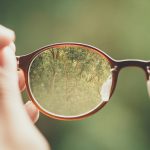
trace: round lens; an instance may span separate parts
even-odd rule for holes
[[[93,48],[85,47],[87,46],[68,44],[62,44],[62,45],[50,47],[44,50],[33,59],[30,66],[29,73],[29,86],[32,96],[37,104],[37,105],[50,114],[58,116],[71,117],[83,115],[88,113],[97,108],[103,101],[107,101],[109,99],[112,83],[112,78],[111,67],[109,61],[99,52]]]

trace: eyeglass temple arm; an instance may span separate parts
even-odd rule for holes
[[[30,61],[33,55],[31,54],[27,54],[29,55],[16,56],[17,64],[17,68],[20,69],[18,68],[23,69],[24,72],[27,72],[28,71],[28,67],[30,63]]]

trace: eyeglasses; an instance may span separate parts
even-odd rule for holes
[[[84,118],[89,116],[95,113],[101,109],[108,102],[114,91],[117,81],[118,75],[120,70],[125,67],[134,66],[139,67],[143,69],[146,75],[149,95],[150,93],[150,61],[136,60],[115,60],[102,51],[95,47],[89,45],[78,43],[57,43],[55,44],[49,45],[39,49],[27,55],[21,56],[17,56],[18,67],[24,71],[27,90],[29,97],[40,111],[41,112],[49,117],[61,120],[75,120]]]

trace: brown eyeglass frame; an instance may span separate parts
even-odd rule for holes
[[[89,116],[90,116],[98,111],[102,108],[104,107],[111,97],[114,91],[116,86],[117,80],[120,70],[126,67],[138,67],[144,70],[144,71],[146,75],[146,79],[149,80],[150,74],[150,61],[139,60],[135,59],[117,60],[116,60],[112,58],[101,50],[97,48],[86,44],[80,43],[69,42],[65,42],[63,43],[57,43],[45,46],[29,54],[21,56],[16,56],[17,59],[18,69],[22,69],[24,73],[25,77],[25,81],[28,94],[29,97],[35,105],[38,108],[40,112],[51,118],[57,119],[60,120],[77,120],[85,118]],[[30,65],[32,62],[32,61],[37,55],[46,50],[49,48],[58,48],[62,46],[78,46],[86,48],[92,50],[94,50],[100,54],[106,59],[107,59],[110,64],[111,68],[112,76],[112,84],[110,96],[108,100],[106,101],[102,101],[102,103],[100,103],[100,105],[93,110],[88,113],[78,116],[66,116],[68,117],[56,115],[51,114],[42,108],[37,102],[32,95],[32,93],[29,86],[29,71]]]

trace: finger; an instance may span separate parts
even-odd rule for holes
[[[27,115],[23,106],[23,104],[20,93],[18,81],[17,67],[16,62],[16,58],[14,54],[14,53],[10,47],[6,47],[0,50],[0,115],[2,119],[3,117],[5,122],[6,120],[7,124],[11,123],[12,126],[13,122],[15,127],[16,123],[19,124],[24,121],[27,122],[29,122],[25,120],[29,120],[29,117]],[[14,119],[14,123],[13,121]],[[16,118],[18,119],[15,119]]]
[[[33,122],[33,123],[37,122],[37,121],[39,118],[39,111],[38,110],[35,106],[32,101],[28,101],[25,105],[25,108],[30,118]]]
[[[13,94],[13,93],[17,95],[13,95],[16,96],[19,97],[18,90],[19,89],[17,85],[18,85],[17,70],[16,61],[15,56],[11,48],[10,47],[6,47],[0,50],[0,84],[1,82],[0,87],[0,103],[4,104],[5,105],[9,99],[10,95],[11,97]],[[0,107],[2,106],[1,104]]]
[[[19,81],[19,85],[20,91],[23,91],[25,88],[25,80],[23,71],[20,69],[18,72]],[[13,42],[9,44],[9,47],[15,52],[16,51],[16,47],[14,43],[15,42]]]
[[[26,85],[25,84],[25,79],[24,74],[22,69],[21,68],[18,72],[19,81],[19,85],[20,91],[26,90],[25,89]]]
[[[1,25],[0,26],[0,48],[1,48],[8,45],[13,41],[15,40],[15,35],[13,31]]]

